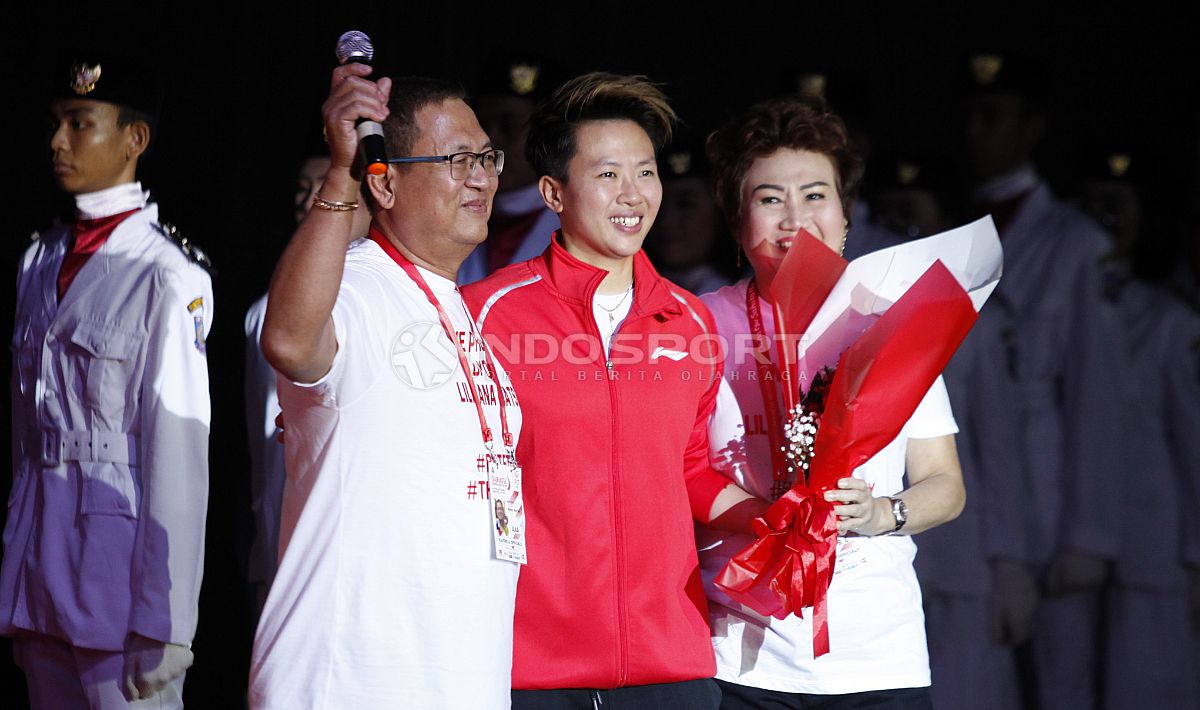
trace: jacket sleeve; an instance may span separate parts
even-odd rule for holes
[[[716,405],[717,395],[722,381],[725,355],[721,349],[708,350],[718,346],[717,330],[710,314],[705,306],[693,297],[692,306],[703,321],[711,338],[693,339],[691,356],[698,365],[709,368],[710,380],[699,402],[692,432],[685,451],[684,464],[685,481],[693,517],[697,522],[708,523],[713,501],[723,489],[733,482],[710,465],[709,424]],[[701,341],[708,341],[702,346]]]
[[[190,644],[196,631],[199,593],[203,567],[205,526],[208,492],[208,441],[210,425],[210,405],[205,340],[211,326],[213,303],[211,282],[206,272],[190,264],[180,272],[160,269],[155,273],[157,295],[148,320],[146,364],[141,384],[140,433],[141,497],[131,573],[132,605],[130,631],[156,640],[185,646]]]

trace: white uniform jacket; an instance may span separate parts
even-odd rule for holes
[[[1111,248],[1107,235],[1084,214],[1054,198],[1046,184],[1041,182],[1024,201],[1010,224],[1001,233],[1004,249],[1004,277],[995,292],[1014,308],[1013,368],[1024,427],[1024,470],[1036,495],[1023,506],[1030,516],[1031,556],[1044,563],[1063,548],[1107,558],[1115,558],[1119,549],[1119,494],[1122,488],[1123,412],[1118,378],[1129,376],[1123,369],[1125,347],[1112,309],[1102,300],[1101,259]],[[1011,356],[999,350],[994,357],[1005,358]]]
[[[1014,396],[1012,340],[1015,326],[1012,309],[1001,294],[994,294],[943,373],[959,432],[956,440],[967,496],[964,510],[956,520],[921,533],[915,566],[924,591],[985,598],[992,592],[992,561],[998,558],[1028,561],[1032,545],[1022,511],[1035,494],[1021,470],[1023,461],[1021,406]]]
[[[509,260],[509,264],[519,263],[541,255],[549,244],[550,237],[560,226],[558,214],[546,207],[536,183],[495,197],[492,211],[497,215],[518,215],[540,210],[539,216],[525,234],[520,245]],[[465,285],[480,280],[489,275],[488,268],[488,243],[484,242],[473,250],[460,267],[457,278],[459,285]]]
[[[1130,368],[1121,383],[1126,393],[1127,427],[1124,435],[1128,441],[1125,480],[1121,497],[1123,531],[1121,552],[1115,563],[1117,578],[1124,587],[1182,592],[1187,589],[1187,567],[1200,567],[1200,472],[1200,385],[1192,349],[1200,339],[1200,316],[1162,288],[1131,280],[1116,295],[1123,323],[1128,332]]]
[[[13,634],[25,629],[58,637],[78,647],[121,652],[130,633],[181,645],[190,644],[196,628],[208,486],[209,389],[204,343],[212,322],[211,278],[163,233],[153,203],[122,222],[79,272],[60,304],[55,283],[71,240],[69,226],[47,230],[26,252],[19,271],[13,350],[12,407],[14,468],[0,577],[0,633]]]

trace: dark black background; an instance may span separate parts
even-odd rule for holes
[[[154,152],[141,177],[160,203],[163,215],[209,252],[215,264],[216,320],[209,344],[213,402],[212,458],[206,569],[194,668],[188,673],[187,696],[191,708],[241,706],[252,638],[243,569],[249,528],[247,461],[242,402],[242,318],[247,306],[262,293],[291,226],[293,178],[327,86],[334,41],[344,29],[362,29],[375,41],[378,66],[397,72],[443,76],[471,85],[484,58],[495,48],[535,48],[577,71],[597,69],[646,74],[663,83],[687,122],[703,130],[758,99],[782,92],[788,70],[818,64],[857,78],[857,98],[876,141],[932,148],[953,155],[957,149],[955,81],[967,51],[983,47],[1020,51],[1042,63],[1050,90],[1051,133],[1039,157],[1051,179],[1070,180],[1074,153],[1090,142],[1118,137],[1136,143],[1157,168],[1164,206],[1183,211],[1194,198],[1190,186],[1197,163],[1197,57],[1186,17],[1144,4],[1079,12],[993,3],[913,6],[902,3],[723,3],[706,12],[696,3],[613,2],[589,5],[497,3],[485,9],[458,3],[374,3],[364,12],[341,6],[291,7],[283,14],[246,4],[82,5],[42,2],[7,8],[0,49],[4,164],[2,263],[13,269],[29,235],[64,205],[49,176],[46,143],[46,91],[61,78],[55,70],[80,44],[141,52],[159,62],[169,89]],[[0,706],[20,707],[23,696],[21,678],[5,657],[0,659]],[[0,289],[0,330],[11,333],[12,286]]]

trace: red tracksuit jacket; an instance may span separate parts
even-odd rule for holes
[[[708,466],[707,428],[723,366],[710,313],[697,298],[660,277],[643,253],[635,256],[633,305],[606,354],[592,314],[592,297],[606,272],[575,259],[560,245],[557,235],[542,256],[513,265],[463,289],[464,299],[516,389],[524,419],[517,455],[524,469],[529,561],[518,582],[514,638],[513,687],[517,689],[568,688],[609,688],[712,677],[715,667],[693,533],[693,517],[706,520],[713,500],[729,481]]]

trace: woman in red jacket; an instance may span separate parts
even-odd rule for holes
[[[715,670],[693,534],[693,521],[742,527],[762,506],[709,467],[707,428],[723,366],[711,314],[694,296],[660,277],[640,248],[662,201],[655,154],[668,140],[675,115],[661,92],[644,78],[592,73],[563,84],[532,116],[526,150],[530,163],[539,171],[541,195],[563,225],[543,255],[509,267],[464,289],[464,298],[512,381],[525,415],[517,456],[524,468],[528,561],[519,581],[514,635],[513,708],[634,707],[659,708],[716,708],[721,694],[710,679]]]

